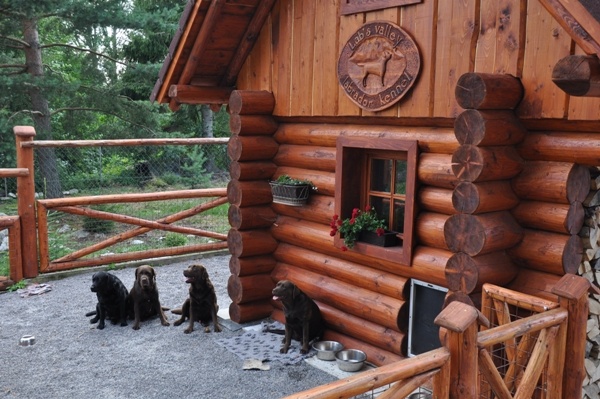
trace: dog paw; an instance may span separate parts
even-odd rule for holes
[[[288,347],[283,347],[280,349],[280,353],[285,354],[288,352]]]
[[[160,323],[164,326],[170,326],[170,323],[166,321],[164,321]]]
[[[206,333],[210,333],[210,327],[206,326],[204,328],[204,332]]]
[[[98,320],[98,319],[91,319],[90,322],[90,324],[94,324],[99,321]]]
[[[125,321],[123,322],[121,322],[120,326],[123,326],[121,327],[126,326],[129,324]]]
[[[308,349],[301,349],[300,352],[301,354],[305,354],[309,352]]]
[[[188,334],[192,332],[193,330],[194,329],[186,328],[184,331],[185,334]]]
[[[99,324],[98,325],[96,328],[100,330],[104,329],[105,328],[105,324],[103,323]]]
[[[177,326],[181,325],[183,321],[182,320],[178,320],[174,322],[173,325],[173,326]]]
[[[140,326],[138,325],[134,325],[132,328],[135,330],[139,330],[140,328]]]
[[[219,325],[215,325],[214,330],[214,332],[221,332],[222,330],[222,329]]]

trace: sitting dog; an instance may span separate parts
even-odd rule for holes
[[[183,274],[186,278],[186,283],[190,283],[189,296],[185,301],[181,309],[171,311],[176,314],[181,314],[181,318],[174,322],[174,326],[178,326],[183,323],[186,319],[189,319],[189,325],[184,331],[185,334],[190,334],[193,330],[194,321],[200,322],[204,327],[206,333],[210,332],[209,323],[212,319],[214,332],[218,332],[222,331],[221,327],[218,322],[217,316],[218,308],[217,299],[213,285],[204,266],[200,265],[192,265],[183,271]]]
[[[95,311],[86,313],[86,316],[96,315],[90,321],[91,324],[98,322],[97,329],[101,330],[105,328],[105,319],[109,319],[114,324],[120,323],[121,326],[127,326],[127,305],[128,291],[120,279],[114,275],[103,271],[100,271],[93,274],[92,279],[91,291],[95,292],[98,300]]]
[[[321,315],[320,310],[316,303],[289,280],[283,280],[278,282],[272,291],[273,299],[282,302],[285,319],[285,335],[280,352],[287,353],[292,339],[301,341],[301,353],[308,353],[309,349],[309,342],[318,337],[322,337],[324,332],[325,325]]]
[[[147,320],[158,315],[163,326],[168,326],[170,325],[165,316],[159,300],[159,295],[156,283],[156,277],[154,269],[148,265],[143,265],[136,268],[135,273],[135,280],[132,288],[129,294],[129,317],[134,319],[133,329],[137,331],[140,327],[140,322]]]

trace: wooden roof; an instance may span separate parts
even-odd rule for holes
[[[159,74],[158,78],[149,100],[162,103],[171,102],[171,108],[177,108],[177,90],[171,86],[180,87],[181,94],[192,86],[194,98],[205,92],[204,103],[224,103],[235,83],[239,72],[247,56],[252,48],[273,5],[276,0],[189,0],[180,19],[179,28],[172,40],[168,53]],[[203,91],[202,88],[212,88]]]
[[[240,71],[258,36],[262,27],[276,0],[189,0],[181,17],[178,30],[173,38],[158,78],[150,97],[151,101],[170,104],[171,109],[176,110],[180,103],[197,104],[226,104]],[[595,0],[539,0],[587,54],[600,56],[600,4]]]
[[[582,48],[584,52],[590,55],[594,54],[600,57],[600,2],[597,0],[581,0],[577,1],[567,0],[539,0],[544,6],[570,35],[577,44]]]

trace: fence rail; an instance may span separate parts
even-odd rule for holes
[[[18,216],[1,218],[0,229],[9,229],[9,256],[11,281],[35,277],[38,273],[208,251],[227,248],[227,212],[215,210],[227,204],[226,187],[210,187],[212,174],[222,179],[228,170],[227,161],[218,157],[226,154],[225,146],[230,138],[163,138],[153,139],[34,141],[35,131],[31,126],[15,126],[14,131],[16,140],[17,168],[0,169],[0,177],[17,177]],[[51,256],[57,237],[70,235],[57,231],[65,217],[75,225],[74,229],[85,228],[86,223],[103,222],[118,226],[119,231],[96,233],[85,239],[74,238]],[[59,188],[65,177],[69,188],[65,194],[75,196],[43,199],[45,185],[57,182],[45,176],[36,190],[35,176],[40,177],[38,166],[49,165],[45,156],[55,150],[55,176],[59,176]],[[150,240],[143,250],[134,250],[135,246],[127,246],[125,241],[144,235]],[[179,183],[162,182],[163,174],[172,179],[183,172],[193,177]],[[165,234],[180,237],[175,244],[160,246]],[[78,175],[82,176],[87,188],[76,188]],[[177,163],[160,165],[150,163],[171,160]],[[199,168],[210,163],[212,169],[208,172]],[[140,163],[144,164],[143,176],[138,176]],[[147,210],[142,208],[153,202],[158,204]],[[176,151],[172,146],[188,146]],[[135,151],[128,152],[128,147],[139,147]],[[103,146],[116,149],[102,151]],[[140,147],[156,147],[150,151]],[[93,173],[101,173],[95,181]],[[118,180],[122,174],[128,180]],[[76,233],[88,236],[83,230]],[[108,251],[115,246],[121,246],[116,250]],[[181,244],[191,238],[192,243]],[[87,194],[76,196],[83,190]],[[213,151],[204,149],[218,147]],[[107,209],[116,206],[119,210]],[[42,199],[36,199],[42,192]]]

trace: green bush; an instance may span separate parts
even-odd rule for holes
[[[167,247],[173,247],[182,246],[186,244],[187,243],[187,239],[185,236],[178,233],[171,233],[171,232],[166,234],[164,242]]]

